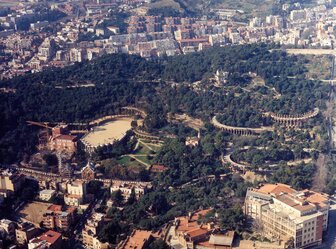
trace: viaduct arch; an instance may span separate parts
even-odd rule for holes
[[[212,124],[217,128],[235,135],[246,136],[256,135],[261,133],[265,131],[272,131],[273,129],[273,127],[267,127],[253,128],[241,127],[229,126],[221,123],[217,120],[217,116],[214,116],[212,119]]]
[[[308,121],[308,120],[317,116],[319,112],[319,108],[313,108],[315,109],[311,111],[303,114],[293,115],[283,115],[270,112],[271,113],[265,113],[265,115],[269,116],[274,121],[278,123],[287,127],[298,127],[302,125],[303,123]]]

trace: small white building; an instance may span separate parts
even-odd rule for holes
[[[220,86],[226,83],[227,83],[228,78],[229,76],[229,72],[226,72],[221,70],[217,70],[215,76],[216,84],[214,85],[219,86]]]
[[[79,206],[84,203],[84,202],[86,195],[86,181],[76,180],[75,181],[69,182],[67,185],[67,194],[64,195],[64,201],[66,205],[71,206]]]
[[[69,206],[73,206],[78,207],[83,203],[83,198],[81,196],[77,195],[70,194],[66,194],[65,196],[64,194],[64,203]]]
[[[44,189],[46,190],[42,190],[39,192],[39,196],[40,200],[47,201],[48,201],[55,196],[56,192],[55,190],[49,189]]]
[[[131,194],[133,189],[134,189],[135,195],[137,199],[141,196],[146,193],[147,190],[151,188],[151,184],[144,182],[131,182],[123,181],[125,182],[119,181],[114,181],[110,189],[111,194],[112,193],[117,191],[120,190],[125,200],[128,200]]]
[[[2,238],[10,240],[14,240],[15,236],[15,223],[12,221],[7,219],[4,219],[0,220],[0,238]]]

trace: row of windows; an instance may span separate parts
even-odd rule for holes
[[[303,238],[306,239],[307,238],[314,237],[314,233],[310,233],[306,235],[305,234]]]
[[[311,225],[314,226],[315,222],[313,221],[310,222],[309,220],[309,222],[304,224],[305,228],[306,227]]]

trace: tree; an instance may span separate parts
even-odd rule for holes
[[[150,179],[150,175],[148,170],[144,169],[140,170],[140,171],[138,175],[138,179],[141,181],[149,181]]]
[[[160,239],[156,240],[149,245],[149,249],[168,249],[170,248],[164,240]]]
[[[241,207],[237,206],[233,206],[235,207],[231,207],[225,208],[219,211],[219,215],[221,222],[221,228],[224,229],[228,229],[232,230],[239,229],[244,222],[245,218],[242,210]]]
[[[118,206],[122,205],[124,198],[120,189],[119,190],[112,192],[112,196],[111,197],[113,201],[114,204]]]
[[[150,200],[151,206],[151,211],[158,215],[163,214],[169,209],[169,205],[166,198],[163,194],[159,193],[155,193],[155,194],[151,196]]]
[[[91,194],[95,194],[94,195],[98,193],[101,189],[103,185],[103,183],[101,181],[93,180],[89,182],[87,186],[87,193]]]
[[[55,154],[47,153],[48,154],[44,154],[42,158],[43,158],[43,159],[49,167],[50,166],[54,166],[58,164],[58,160],[56,155]]]
[[[99,234],[98,236],[101,240],[105,242],[114,243],[114,244],[118,242],[118,235],[122,232],[122,228],[119,223],[116,219],[114,219],[111,221],[105,226],[103,228]]]
[[[131,205],[135,203],[137,199],[136,200],[136,195],[135,190],[136,189],[132,188],[131,193],[127,201],[127,205]]]

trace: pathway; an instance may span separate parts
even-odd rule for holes
[[[140,143],[149,149],[149,150],[154,151],[156,150],[154,149],[148,145],[148,144],[144,142],[140,139],[137,141]]]
[[[147,154],[138,154],[136,155],[132,154],[128,154],[126,155],[121,156],[123,157],[127,156],[131,158],[132,158],[138,162],[144,165],[144,167],[145,165],[147,169],[152,165],[145,162],[140,159],[136,158],[139,156],[147,156]],[[150,156],[154,156],[156,155],[150,154],[148,155]]]
[[[332,49],[286,49],[286,52],[289,54],[294,54],[311,55],[336,55],[336,51]]]

